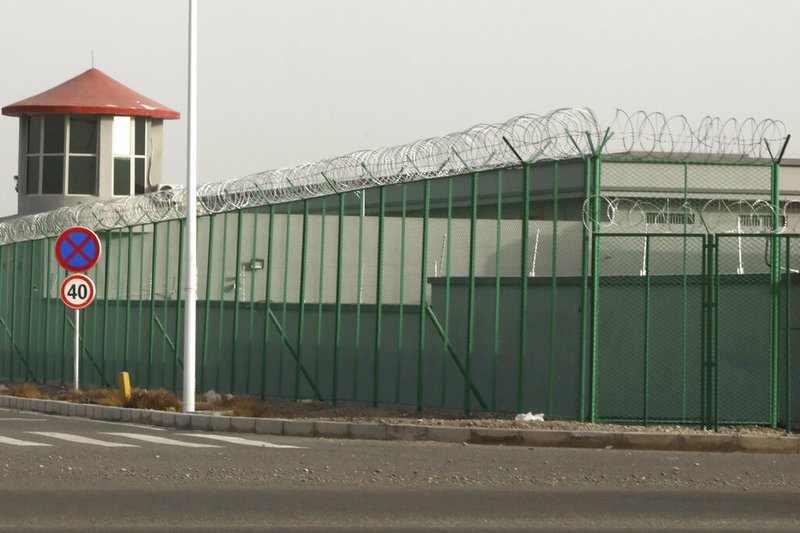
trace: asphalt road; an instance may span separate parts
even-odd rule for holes
[[[504,529],[663,530],[686,529],[709,530],[800,530],[800,456],[780,455],[714,454],[555,449],[493,446],[471,446],[426,442],[389,442],[271,437],[248,434],[190,432],[0,410],[0,530],[199,530],[294,529],[308,531],[355,530],[469,530]]]

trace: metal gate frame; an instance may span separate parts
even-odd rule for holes
[[[603,280],[608,278],[598,269],[592,320],[591,375],[591,414],[594,421],[641,423],[645,425],[656,423],[687,423],[717,429],[724,424],[781,426],[789,429],[793,424],[793,403],[797,402],[792,390],[797,384],[792,370],[799,357],[793,353],[793,332],[800,329],[792,327],[792,293],[800,272],[788,268],[799,255],[792,253],[792,242],[800,243],[800,234],[653,234],[631,233],[595,233],[592,237],[593,247],[599,248],[605,238],[644,238],[646,266],[643,270],[644,332],[642,391],[643,401],[640,412],[606,414],[598,406],[598,397],[606,394],[599,380],[603,354],[600,349],[600,332],[603,327],[600,302],[603,297]],[[648,395],[651,376],[649,367],[651,322],[650,309],[652,280],[650,272],[650,244],[654,239],[702,239],[701,311],[702,333],[699,339],[702,358],[699,387],[701,391],[698,417],[663,419],[654,418],[649,411]],[[759,239],[765,242],[765,257],[769,258],[769,273],[747,275],[746,283],[755,284],[756,291],[763,284],[765,301],[769,303],[769,319],[755,322],[748,320],[744,327],[754,327],[770,340],[764,363],[768,376],[758,373],[757,377],[768,382],[768,396],[757,399],[764,407],[756,417],[740,418],[721,412],[720,405],[730,401],[753,402],[753,389],[743,385],[736,389],[736,394],[721,395],[720,371],[730,364],[727,354],[720,354],[720,346],[725,345],[726,323],[720,317],[720,301],[726,302],[725,288],[720,292],[721,285],[731,286],[740,276],[722,273],[720,269],[720,243],[730,239]],[[747,362],[758,366],[762,351],[747,354]],[[626,353],[620,356],[634,362],[636,354]],[[618,391],[625,390],[625,382],[614,383]],[[741,328],[744,324],[732,323],[733,328]],[[687,275],[684,256],[684,284]],[[688,335],[684,326],[683,335]],[[686,296],[684,285],[684,305]]]

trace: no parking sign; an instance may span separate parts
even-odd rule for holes
[[[92,230],[84,227],[72,227],[63,231],[56,241],[55,250],[56,259],[63,268],[75,272],[82,272],[89,269],[95,265],[100,257],[101,249],[100,240]],[[82,274],[73,274],[65,279],[62,283],[60,293],[62,301],[69,307],[76,310],[85,308],[93,301],[95,294],[95,284],[89,277]]]
[[[90,229],[83,227],[73,227],[67,229],[61,233],[56,242],[55,251],[57,260],[62,267],[73,272],[83,272],[93,267],[99,259],[101,251],[100,241],[97,235]]]
[[[56,259],[61,266],[67,270],[78,273],[68,276],[62,283],[60,293],[62,301],[69,307],[75,310],[73,326],[74,336],[74,386],[77,391],[79,384],[80,342],[80,310],[91,304],[95,296],[95,284],[88,276],[80,273],[93,267],[97,262],[101,253],[100,240],[92,230],[84,227],[72,227],[63,231],[56,241],[55,250]]]

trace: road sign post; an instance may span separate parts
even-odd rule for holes
[[[79,273],[91,269],[99,259],[101,251],[101,246],[99,238],[92,230],[82,227],[73,227],[65,230],[56,240],[55,255],[59,264],[67,270],[78,273],[68,276],[62,283],[60,293],[61,298],[64,303],[75,311],[74,322],[74,389],[79,390],[80,332],[80,310],[91,304],[95,296],[96,291],[94,283],[90,277]]]
[[[79,390],[80,346],[80,339],[79,335],[80,327],[80,309],[74,309],[74,337],[73,341],[74,353],[74,363],[73,367],[74,385],[74,390]]]

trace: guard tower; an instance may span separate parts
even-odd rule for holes
[[[179,113],[127,87],[95,68],[91,69],[51,89],[2,108],[2,115],[19,117],[18,215],[27,215],[64,207],[115,199],[158,190],[161,186],[162,130],[164,119],[179,119]]]

